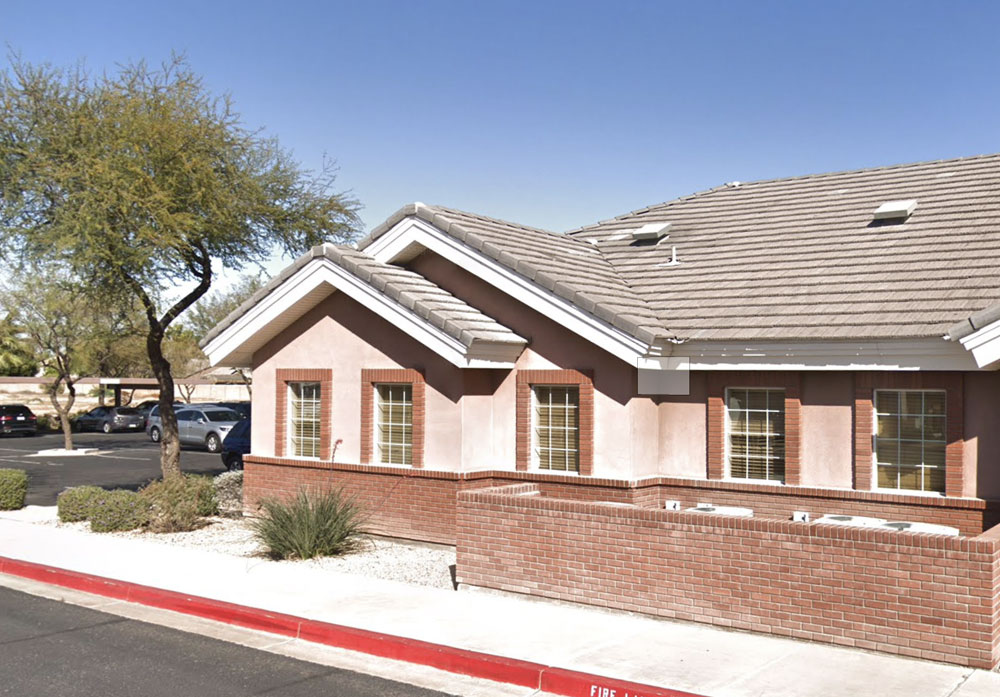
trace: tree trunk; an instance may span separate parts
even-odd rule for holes
[[[75,385],[70,379],[59,376],[50,388],[50,400],[59,417],[60,423],[64,438],[64,450],[74,450],[72,435],[72,425],[69,418],[70,412],[75,401]],[[65,405],[61,404],[58,399],[58,389],[60,384],[65,381],[66,382],[68,397]]]
[[[161,466],[164,478],[180,476],[180,446],[177,420],[173,406],[175,399],[175,388],[169,364],[162,352],[163,333],[151,330],[147,336],[147,349],[152,369],[159,386],[159,412],[161,420]]]

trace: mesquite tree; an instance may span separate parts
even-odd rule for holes
[[[211,288],[214,266],[235,269],[267,260],[276,249],[295,255],[322,241],[347,242],[358,233],[357,202],[333,190],[333,169],[328,165],[315,175],[304,171],[276,141],[246,127],[227,96],[213,96],[182,59],[176,58],[155,70],[140,62],[100,75],[26,64],[15,58],[0,78],[0,244],[9,261],[40,260],[64,264],[83,282],[135,298],[143,309],[147,325],[145,342],[152,371],[159,384],[163,435],[160,460],[165,477],[180,473],[174,384],[163,343],[168,327]]]

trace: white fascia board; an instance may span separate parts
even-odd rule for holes
[[[690,370],[777,370],[848,371],[887,370],[900,371],[955,370],[969,371],[980,368],[968,353],[955,343],[938,338],[920,339],[892,339],[873,341],[796,342],[778,343],[692,341],[676,346],[673,355],[690,357]]]
[[[532,308],[599,347],[633,366],[650,351],[649,345],[606,323],[477,251],[422,220],[410,217],[405,219],[367,246],[363,251],[382,263],[394,263],[412,258],[423,249],[428,249],[476,276],[522,303]]]
[[[469,356],[464,344],[439,329],[414,313],[391,301],[383,294],[327,259],[315,259],[297,272],[248,311],[229,327],[203,348],[212,365],[227,365],[227,359],[235,354],[247,343],[293,306],[322,284],[326,284],[350,297],[453,364],[462,368],[513,368],[514,360],[496,360]]]
[[[970,352],[978,367],[984,368],[1000,361],[1000,320],[986,326],[960,339],[959,342],[966,351]]]

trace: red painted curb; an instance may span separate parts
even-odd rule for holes
[[[568,697],[704,697],[695,694],[635,683],[514,659],[361,629],[323,622],[97,576],[0,556],[0,573],[18,576],[57,586],[196,616],[221,622],[392,659],[424,665],[459,674],[522,686]]]

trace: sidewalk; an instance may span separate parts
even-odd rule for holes
[[[271,631],[282,632],[358,650],[472,674],[493,671],[492,679],[569,695],[614,697],[670,694],[671,690],[710,697],[784,696],[819,697],[861,694],[868,696],[984,697],[1000,695],[1000,674],[796,641],[472,591],[454,592],[306,568],[295,564],[242,559],[149,541],[93,535],[25,522],[37,509],[0,514],[0,572],[45,578],[81,589],[147,603]],[[20,561],[121,582],[84,588],[89,578],[28,567]],[[529,685],[536,675],[542,676],[543,684]],[[148,589],[170,591],[159,595]]]

